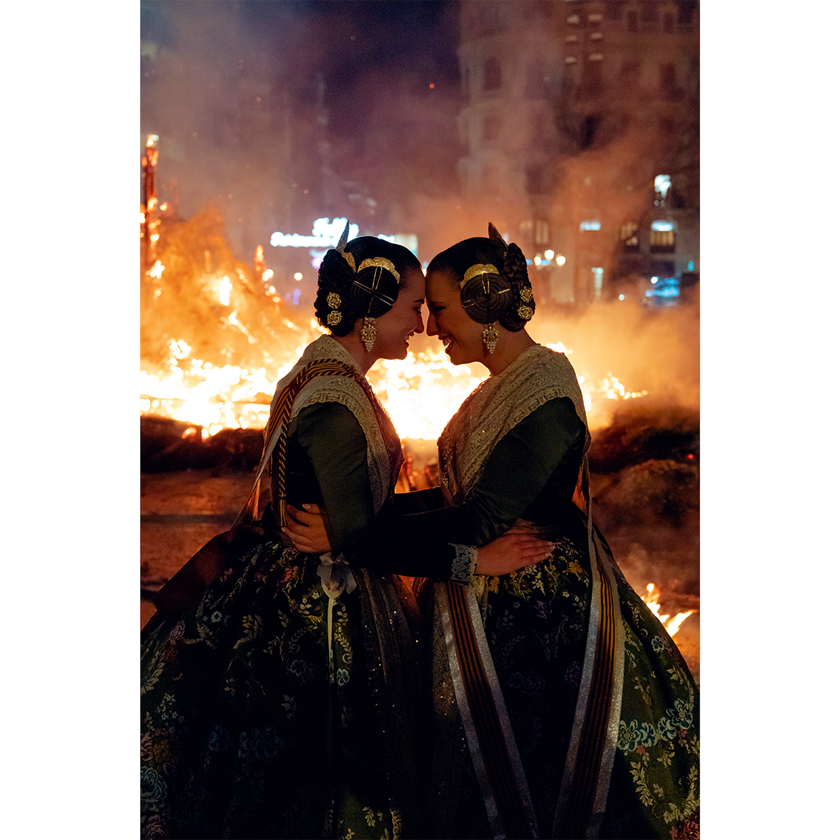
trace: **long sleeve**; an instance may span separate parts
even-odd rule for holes
[[[338,403],[326,402],[303,408],[291,423],[287,445],[286,478],[289,499],[293,504],[314,503],[321,507],[328,537],[334,550],[342,552],[354,565],[368,566],[368,554],[363,548],[375,530],[377,518],[372,496],[367,457],[367,440],[358,421],[349,409]],[[385,509],[402,513],[422,511],[442,506],[444,500],[439,487],[428,490],[392,497]],[[433,572],[429,559],[419,554],[403,562],[398,551],[373,564],[379,571],[418,576],[431,576]]]
[[[325,525],[332,545],[342,551],[351,549],[365,529],[372,524],[376,516],[371,489],[367,458],[367,440],[356,417],[343,405],[333,402],[324,402],[307,407],[300,411],[290,428],[287,456],[287,483],[290,501],[299,505],[308,502],[318,503],[326,513]]]
[[[584,429],[569,399],[559,398],[546,402],[505,435],[494,448],[477,482],[462,505],[402,516],[381,516],[373,526],[366,528],[365,537],[357,542],[348,557],[358,556],[358,562],[371,567],[407,575],[426,576],[441,580],[450,579],[457,552],[455,545],[485,545],[505,532],[519,519],[550,525],[571,499],[583,451]]]

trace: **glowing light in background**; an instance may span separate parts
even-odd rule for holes
[[[663,201],[666,197],[668,192],[671,187],[671,180],[670,175],[665,174],[661,174],[654,177],[654,187],[656,192],[660,195]]]
[[[275,247],[329,248],[335,246],[349,221],[345,218],[334,218],[331,223],[327,217],[316,219],[313,223],[311,235],[287,234],[277,231],[270,236],[270,244]],[[348,239],[353,239],[359,235],[359,225],[351,224],[349,228]]]

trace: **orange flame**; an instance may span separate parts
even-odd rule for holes
[[[669,614],[659,615],[660,606],[659,602],[660,592],[657,586],[653,583],[649,583],[646,588],[648,595],[643,597],[644,602],[654,614],[658,617],[671,637],[675,636],[684,620],[697,611],[695,610],[689,610],[685,612],[680,612],[672,618]]]
[[[269,400],[277,382],[292,366],[306,345],[299,345],[295,356],[277,365],[251,369],[231,365],[217,366],[175,350],[186,343],[173,340],[169,371],[163,375],[141,370],[141,413],[161,414],[183,421],[202,425],[211,435],[225,428],[262,428],[267,421]],[[442,349],[410,352],[405,360],[379,360],[371,370],[368,377],[402,439],[436,440],[446,423],[465,399],[485,377],[479,365],[453,366]],[[584,398],[588,412],[602,394],[588,390],[582,380]],[[253,338],[232,312],[227,319],[253,342]],[[307,338],[312,341],[317,334],[314,330]]]
[[[225,428],[263,428],[267,421],[269,405],[276,383],[293,365],[305,346],[324,331],[313,318],[307,330],[285,321],[288,326],[294,327],[298,340],[296,349],[280,358],[271,355],[269,346],[263,352],[264,366],[248,368],[227,364],[220,367],[192,355],[192,348],[183,340],[169,340],[170,358],[164,370],[153,370],[146,364],[141,372],[141,413],[160,415],[203,427],[202,434],[205,438]],[[455,366],[451,364],[442,345],[435,349],[409,351],[406,360],[379,360],[368,373],[372,387],[382,401],[402,439],[434,441],[462,402],[487,375],[482,365]],[[583,375],[578,376],[591,429],[609,422],[609,402],[644,395],[628,390],[610,373],[600,379]],[[243,334],[251,345],[259,343],[235,309],[239,298],[230,273],[220,277],[208,277],[205,286],[220,304],[230,308],[224,320]],[[164,262],[158,258],[147,275],[159,282],[166,269]],[[550,349],[572,355],[572,351],[559,342],[547,345]],[[272,285],[264,290],[269,299],[280,302],[276,288]],[[236,268],[237,276],[245,283],[241,270]],[[153,295],[158,297],[162,290],[156,286]]]

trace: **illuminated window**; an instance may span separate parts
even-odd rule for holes
[[[575,26],[580,25],[581,21],[580,15],[576,14],[573,14],[567,17],[567,22],[570,24]]]
[[[565,63],[568,64],[573,64],[577,62],[577,58],[573,56],[566,56],[565,59]]]
[[[600,297],[602,292],[604,271],[603,267],[592,267],[591,270],[593,277],[593,284],[596,298]]]
[[[588,60],[591,62],[600,62],[604,60],[604,53],[601,52],[589,53]]]
[[[568,44],[574,44],[578,43],[578,34],[570,34],[566,36],[565,41]]]
[[[587,15],[587,19],[590,25],[597,25],[603,22],[604,17],[602,13],[592,13]]]
[[[580,223],[580,230],[585,231],[597,231],[601,229],[601,225],[599,220],[595,219],[591,219],[589,220],[585,220]]]
[[[621,227],[619,236],[625,251],[634,252],[639,252],[639,239],[637,234],[638,226],[635,222],[630,221],[624,223]]]
[[[599,41],[603,39],[603,33],[599,32],[590,33],[589,38],[592,41]]]
[[[654,189],[656,196],[654,203],[657,206],[664,206],[668,193],[672,187],[670,174],[657,174],[654,179]]]
[[[652,230],[650,232],[650,237],[649,241],[651,253],[674,253],[675,247],[675,235],[673,230]]]
[[[550,230],[548,222],[544,220],[535,220],[534,237],[535,245],[540,246],[545,245],[549,243],[549,234]]]

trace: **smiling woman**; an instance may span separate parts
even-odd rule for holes
[[[399,439],[364,375],[376,359],[405,359],[409,335],[422,330],[423,274],[417,258],[402,246],[363,236],[329,251],[319,270],[317,316],[334,334],[316,339],[277,387],[267,428],[261,470],[238,527],[213,545],[230,544],[231,551],[199,552],[157,595],[158,611],[146,627],[142,661],[142,837],[217,837],[424,836],[418,796],[418,661],[419,617],[411,594],[398,577],[349,567],[339,555],[307,555],[287,545],[279,529],[286,523],[287,502],[323,504],[336,545],[350,543],[391,496],[402,461]],[[265,469],[270,477],[271,502],[258,522],[259,476]]]
[[[429,335],[439,335],[453,364],[483,363],[492,373],[465,401],[438,439],[441,480],[449,505],[440,511],[381,520],[379,540],[396,534],[413,547],[429,532],[446,541],[482,545],[517,522],[524,522],[554,543],[552,556],[517,573],[472,578],[464,588],[437,581],[432,598],[434,699],[437,727],[431,740],[434,831],[440,837],[696,837],[699,817],[699,697],[694,680],[669,635],[625,579],[592,519],[587,452],[590,440],[585,408],[575,372],[566,356],[534,343],[524,328],[536,308],[523,254],[490,225],[489,237],[461,241],[434,257],[428,266]],[[468,668],[470,651],[482,659],[483,671]],[[486,697],[492,697],[496,714],[488,715]]]
[[[513,359],[535,343],[524,328],[534,314],[535,302],[528,277],[525,258],[516,244],[507,245],[491,224],[492,239],[475,238],[463,241],[432,260],[427,270],[427,290],[430,315],[427,329],[428,335],[437,335],[444,344],[451,362],[458,365],[481,362],[494,374],[501,372]],[[500,258],[500,247],[504,255],[501,269],[494,265]],[[495,323],[504,329],[500,335]]]
[[[362,366],[365,373],[377,359],[404,359],[407,354],[409,337],[423,329],[421,310],[424,299],[424,278],[418,259],[407,260],[405,254],[414,257],[404,248],[373,237],[358,237],[344,253],[332,248],[325,256],[319,274],[319,286],[315,306],[316,316],[336,336],[342,338],[356,336],[364,348]],[[379,256],[364,256],[375,251]]]

